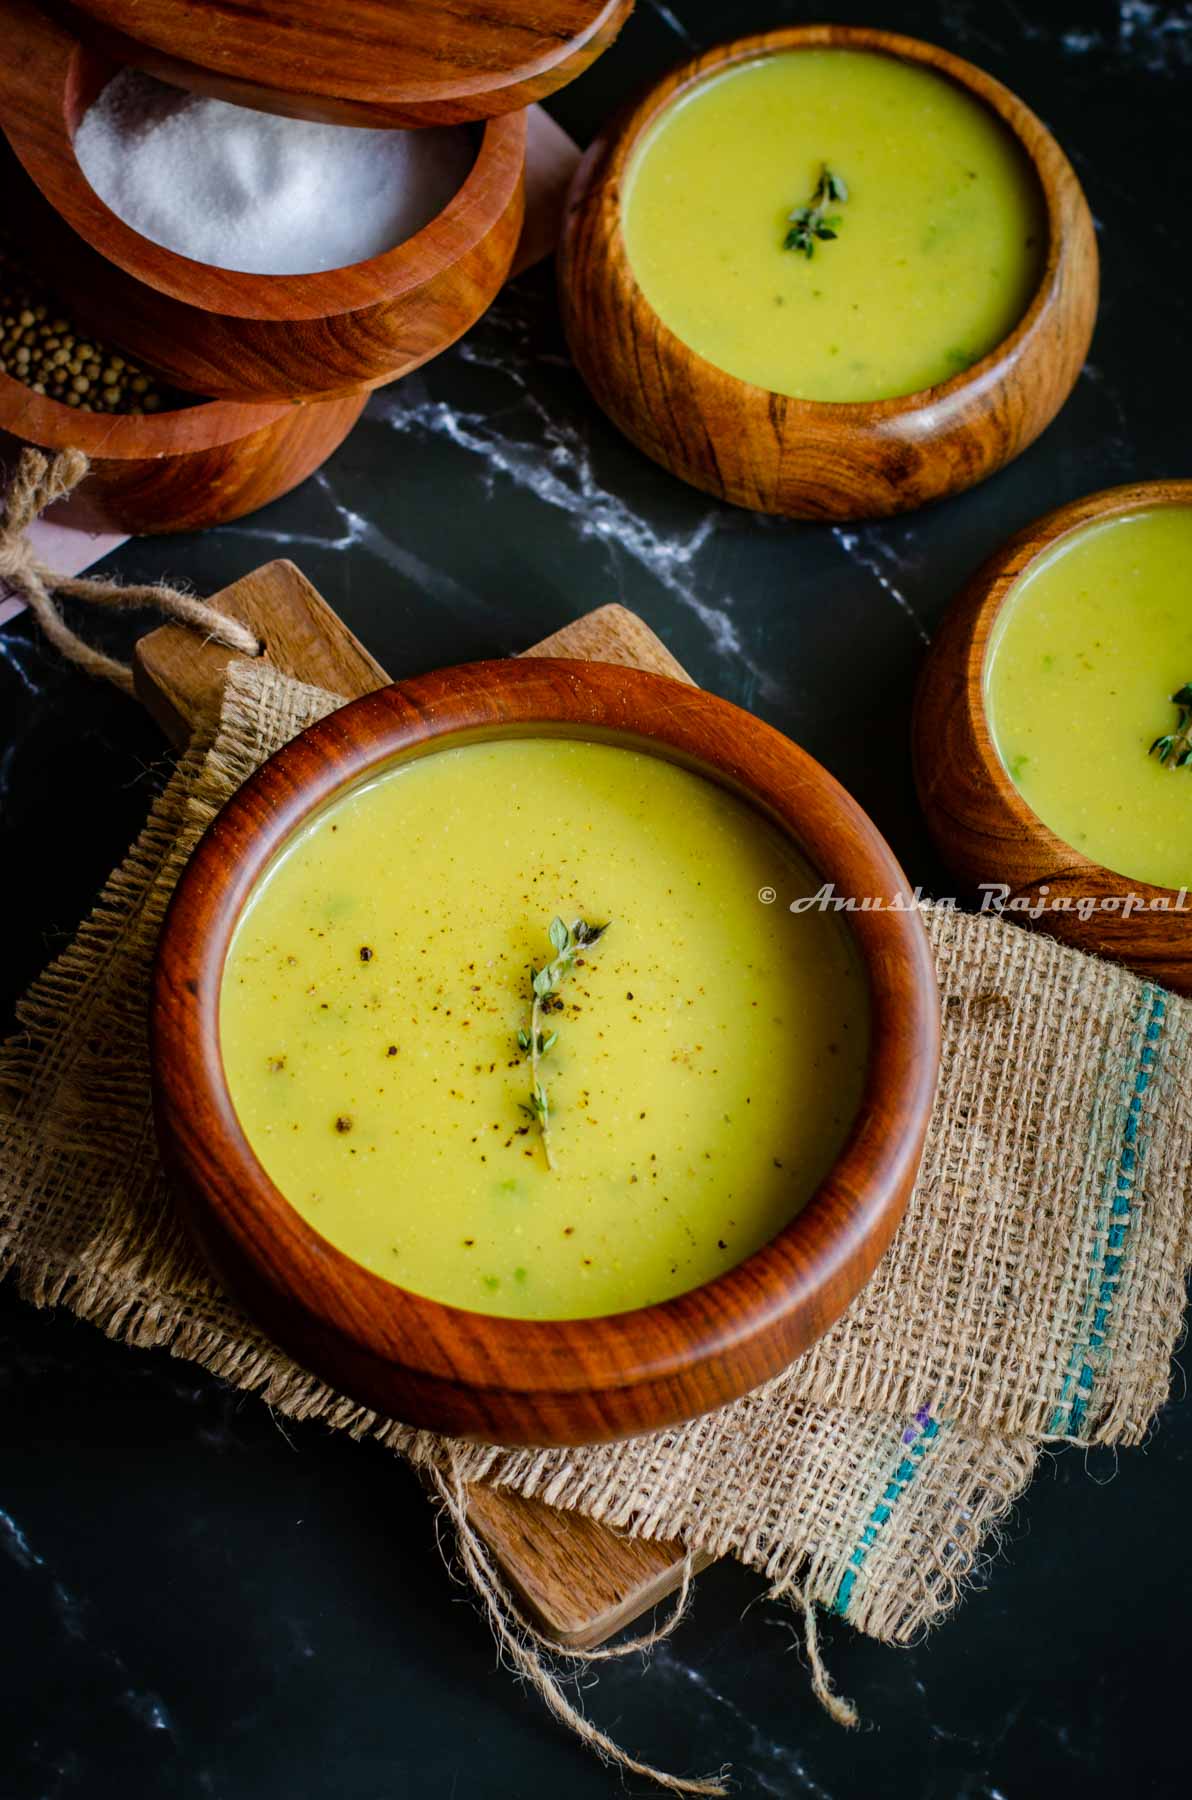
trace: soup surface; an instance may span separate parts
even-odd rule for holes
[[[241,918],[225,965],[219,1025],[230,1093],[250,1144],[280,1190],[323,1235],[360,1263],[418,1293],[477,1311],[530,1318],[579,1317],[624,1310],[675,1295],[728,1269],[772,1237],[805,1203],[840,1150],[860,1102],[868,1047],[866,978],[842,919],[816,911],[793,916],[783,903],[820,886],[769,822],[710,782],[651,755],[560,737],[456,747],[386,771],[333,804],[295,838],[264,877]],[[549,928],[554,917],[609,924],[605,935],[560,984],[547,1026],[559,1036],[542,1060],[554,1167],[548,1167],[538,1123],[523,1112],[532,1080],[516,1034],[530,1025],[529,972],[552,958]],[[777,889],[780,903],[762,904],[760,889]]]
[[[1169,697],[1192,679],[1192,509],[1165,505],[1093,525],[1060,542],[1031,567],[1005,602],[989,654],[986,677],[987,712],[1000,757],[1023,797],[1046,826],[1102,866],[1142,881],[1175,888],[1192,884],[1192,767],[1173,768],[1147,752],[1158,736],[1173,732],[1179,716]]]
[[[630,264],[651,306],[686,344],[720,369],[783,395],[824,401],[858,402],[904,395],[949,379],[989,352],[1017,326],[1040,280],[1047,236],[1042,192],[1027,157],[993,112],[958,85],[916,65],[877,53],[827,49],[772,54],[705,81],[665,110],[647,134],[629,170],[621,217]],[[819,209],[838,222],[833,240],[814,239],[812,257],[784,246],[793,213],[811,201],[825,166],[845,183],[846,198]]]

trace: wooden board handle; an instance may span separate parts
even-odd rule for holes
[[[253,571],[213,597],[209,604],[250,627],[262,642],[265,657],[280,672],[353,699],[388,684],[391,679],[293,563],[279,559]],[[144,636],[134,648],[133,665],[136,694],[172,742],[181,748],[200,722],[218,715],[227,668],[236,652],[204,639],[182,625],[166,625]]]

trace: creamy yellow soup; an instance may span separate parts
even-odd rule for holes
[[[866,978],[841,918],[759,901],[763,888],[790,900],[820,886],[778,832],[750,808],[703,778],[654,757],[605,745],[543,737],[453,748],[389,770],[335,803],[299,834],[262,879],[238,924],[224,971],[220,1018],[223,1058],[233,1103],[252,1148],[281,1191],[322,1234],[360,1263],[417,1293],[477,1311],[527,1318],[581,1317],[620,1311],[674,1296],[723,1272],[773,1237],[809,1198],[840,1150],[860,1103],[868,1044]],[[550,961],[552,918],[609,925],[560,985],[542,1035],[558,1034],[539,1071],[549,1099],[550,1168],[537,1118],[526,1115],[531,1073],[517,1035],[530,1027],[530,969]]]
[[[877,53],[826,49],[775,54],[709,79],[663,112],[638,150],[628,173],[621,217],[630,264],[651,306],[685,343],[719,368],[779,394],[822,401],[859,402],[906,395],[949,379],[989,352],[1017,326],[1041,278],[1046,238],[1044,205],[1037,178],[1021,148],[993,112],[953,82],[910,63]],[[824,198],[817,209],[837,235],[812,239],[812,256],[786,244],[794,214],[812,202],[825,167],[844,185],[846,199]]]
[[[1192,768],[1163,763],[1149,749],[1156,739],[1175,731],[1179,714],[1169,697],[1192,680],[1192,508],[1157,507],[1093,525],[1063,540],[1033,565],[1006,601],[988,654],[985,704],[998,751],[1011,778],[1038,817],[1062,838],[1102,866],[1134,879],[1175,888],[1192,884]]]

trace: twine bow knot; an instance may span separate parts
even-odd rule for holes
[[[46,636],[62,655],[91,674],[105,678],[130,695],[134,692],[132,666],[114,659],[79,637],[67,624],[56,602],[62,598],[127,610],[150,607],[243,654],[255,657],[262,653],[261,643],[245,625],[168,583],[122,585],[102,577],[65,577],[40,562],[26,533],[35,520],[52,504],[69,496],[89,470],[88,458],[81,452],[70,448],[48,458],[36,449],[24,448],[4,498],[0,530],[0,582],[24,600]]]

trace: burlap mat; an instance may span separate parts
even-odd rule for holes
[[[736,1556],[884,1640],[906,1640],[953,1604],[991,1532],[1029,1478],[1041,1438],[1137,1442],[1166,1394],[1192,1238],[1192,1005],[1013,926],[932,909],[926,914],[944,998],[943,1078],[919,1184],[892,1251],[844,1320],[779,1380],[724,1411],[680,1429],[616,1446],[544,1453],[454,1448],[454,1471],[495,1481],[634,1531]],[[185,756],[140,839],[70,947],[31,990],[0,1066],[0,1262],[34,1304],[63,1304],[133,1345],[167,1345],[289,1413],[380,1438],[416,1460],[444,1460],[444,1444],[358,1408],[291,1363],[212,1284],[180,1231],[155,1157],[144,1020],[152,948],[173,886],[200,833],[229,793],[274,749],[338,700],[245,662],[233,674],[217,733]]]

